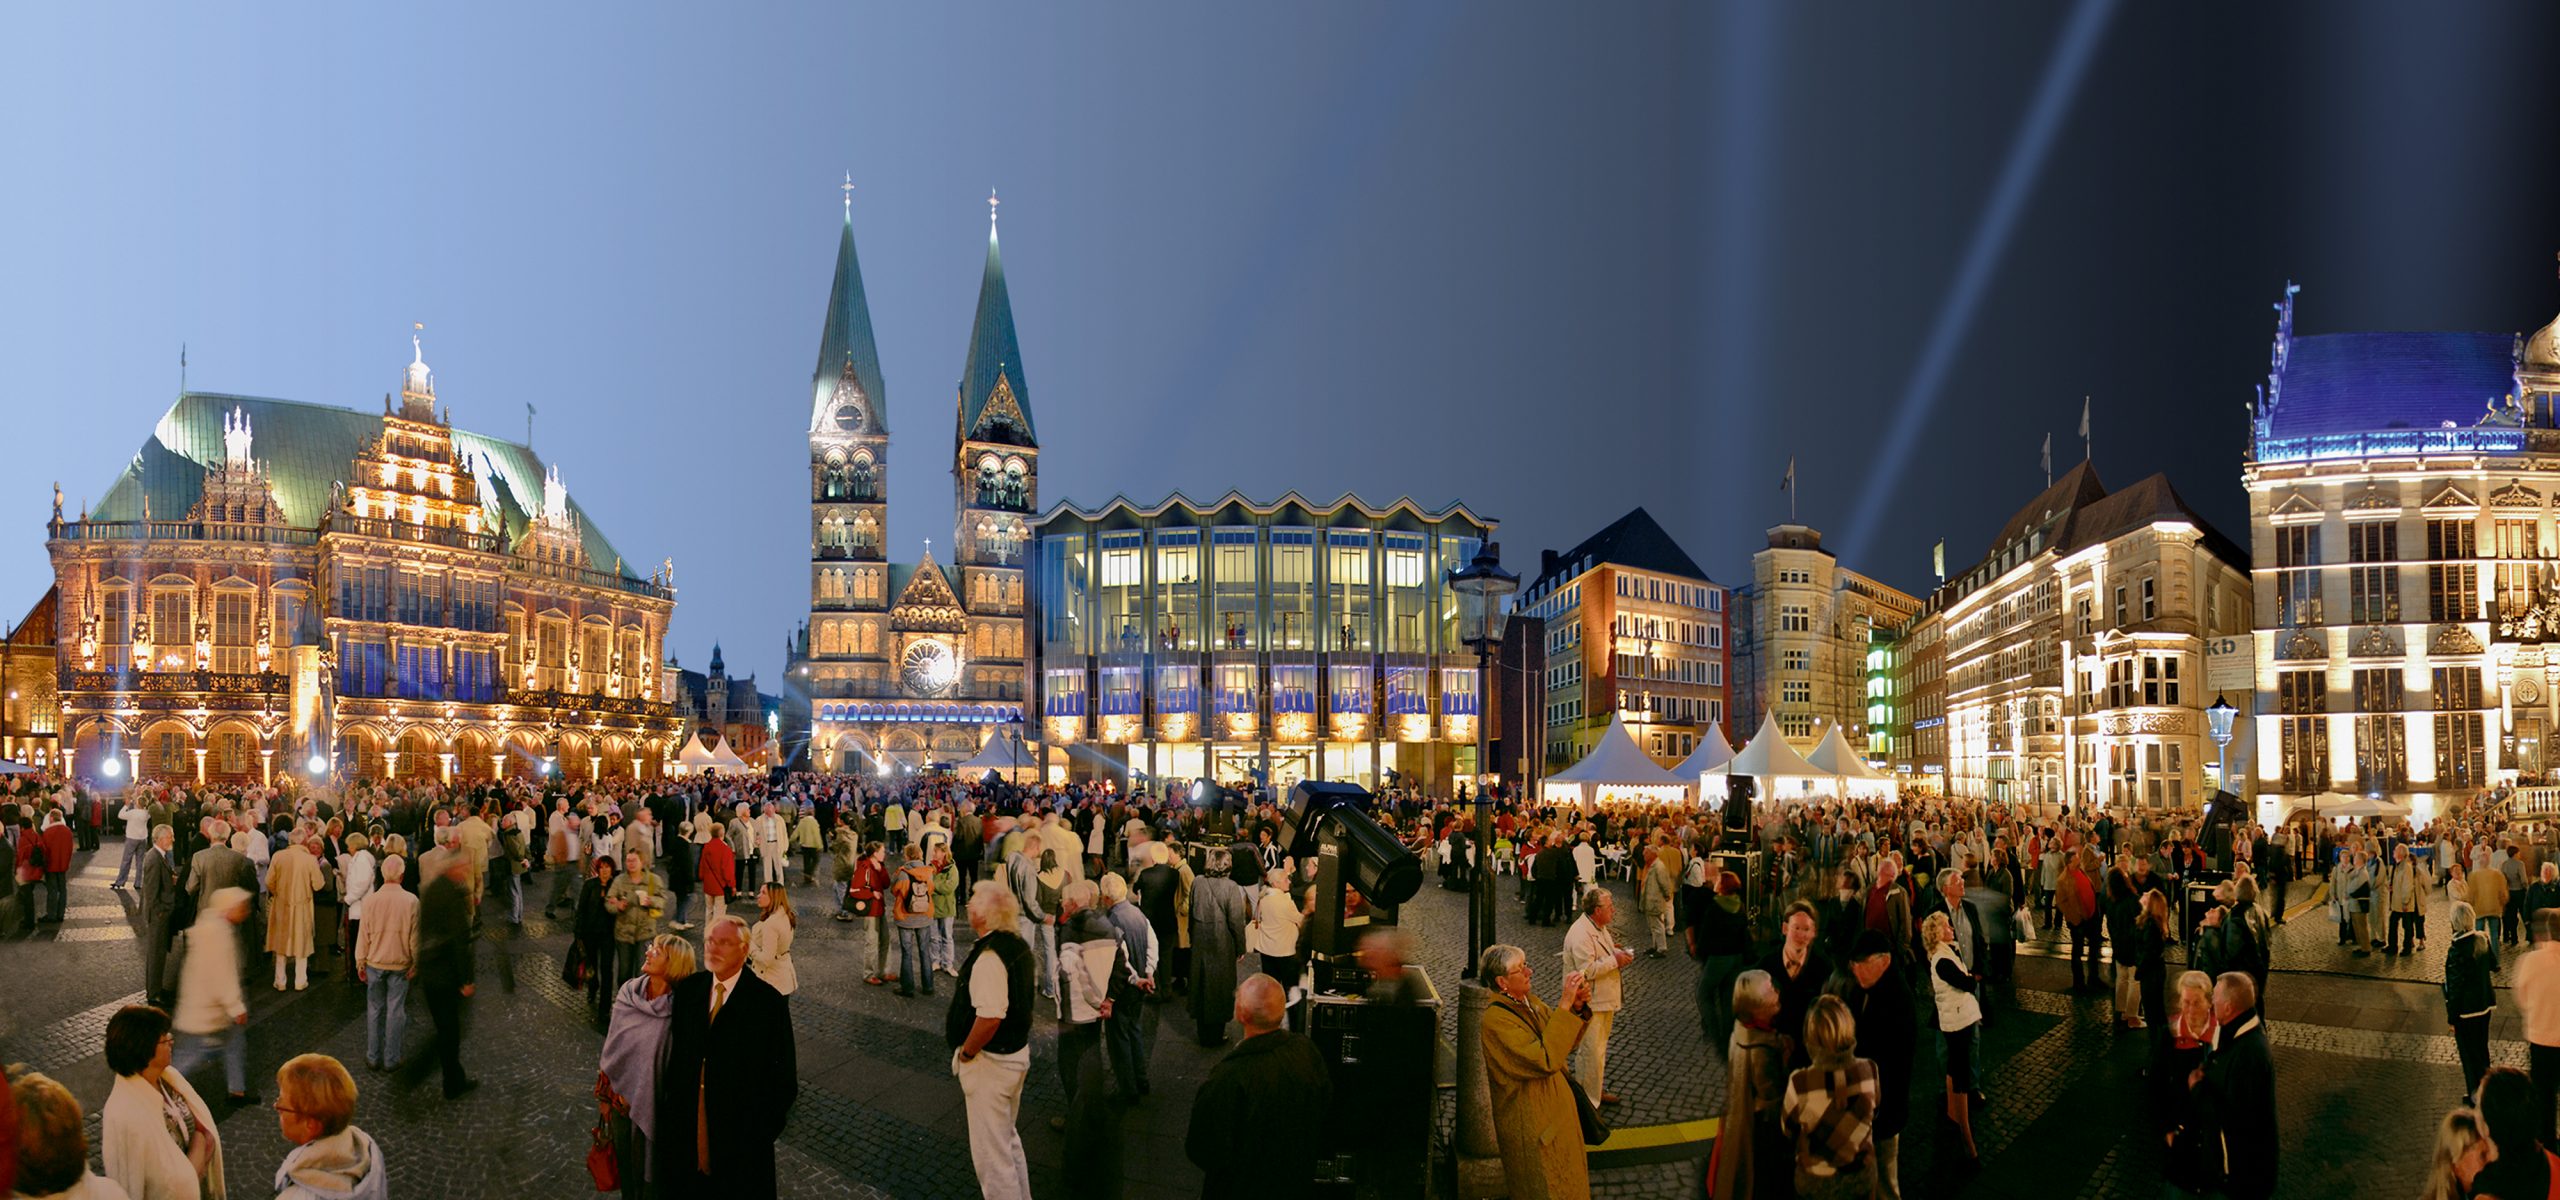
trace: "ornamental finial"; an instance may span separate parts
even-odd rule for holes
[[[840,189],[844,194],[843,198],[845,215],[848,220],[850,215],[850,199],[855,186],[851,181],[849,171],[847,171]]]
[[[1000,202],[996,194],[995,189],[991,188],[989,201],[991,231],[997,220],[997,209]]]

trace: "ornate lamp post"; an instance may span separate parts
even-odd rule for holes
[[[1506,600],[1519,589],[1518,576],[1500,567],[1498,543],[1486,543],[1468,566],[1449,571],[1446,584],[1459,596],[1461,640],[1477,650],[1479,671],[1477,728],[1479,777],[1475,795],[1475,872],[1469,910],[1469,948],[1466,963],[1471,967],[1494,940],[1495,919],[1492,880],[1492,827],[1489,789],[1483,781],[1490,772],[1489,728],[1484,700],[1489,693],[1491,661],[1501,641],[1508,616]]]
[[[2227,748],[2233,736],[2232,727],[2237,710],[2219,693],[2215,703],[2206,709],[2211,738],[2217,745],[2216,777],[2219,790],[2229,790],[2227,771]]]

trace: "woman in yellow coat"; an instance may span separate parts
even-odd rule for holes
[[[273,853],[265,878],[269,894],[265,948],[274,957],[274,989],[282,992],[286,987],[289,963],[296,991],[308,988],[310,958],[314,950],[315,895],[327,884],[327,870],[305,844],[311,832],[308,828],[297,828],[294,841]]]
[[[1531,970],[1521,949],[1500,943],[1487,949],[1479,965],[1479,979],[1495,989],[1495,1002],[1484,1014],[1480,1035],[1495,1129],[1511,1200],[1588,1200],[1590,1190],[1580,1114],[1566,1074],[1569,1055],[1582,1036],[1589,1018],[1588,985],[1577,972],[1566,977],[1559,1007],[1552,1009],[1533,994]]]

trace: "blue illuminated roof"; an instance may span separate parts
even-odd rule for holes
[[[2272,441],[2408,429],[2468,428],[2479,423],[2490,401],[2514,391],[2513,336],[2507,333],[2367,332],[2295,337],[2264,437]]]

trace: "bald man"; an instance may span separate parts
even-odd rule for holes
[[[1328,1066],[1311,1040],[1286,1029],[1285,989],[1269,975],[1255,974],[1238,985],[1233,1016],[1243,1028],[1243,1039],[1216,1065],[1194,1098],[1185,1153],[1204,1172],[1203,1197],[1295,1197],[1309,1190],[1331,1096]]]

